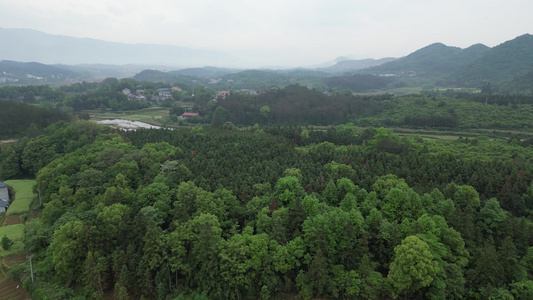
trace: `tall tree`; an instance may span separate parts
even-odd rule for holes
[[[391,283],[394,288],[392,296],[395,298],[400,294],[413,295],[419,290],[430,285],[435,278],[438,271],[438,264],[429,250],[429,245],[416,236],[409,236],[403,240],[401,245],[397,246],[394,250],[395,254],[394,259],[390,266],[390,270],[387,278]]]

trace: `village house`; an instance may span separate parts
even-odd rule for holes
[[[171,98],[172,96],[170,91],[166,90],[167,91],[160,91],[158,92],[158,96],[166,98]]]
[[[156,96],[152,96],[151,101],[161,102],[165,99],[166,99],[165,97],[158,95],[154,95]]]
[[[0,200],[0,213],[2,213],[6,212],[9,206],[9,202],[5,200]]]
[[[122,90],[122,94],[123,93],[126,95],[130,95],[131,94],[131,90],[127,88],[125,88]]]
[[[228,97],[230,94],[230,92],[228,91],[220,91],[218,94],[218,98],[220,98],[225,99],[227,95]]]
[[[5,184],[1,182],[0,183],[0,199],[9,200],[8,186]]]
[[[6,211],[9,206],[9,197],[8,186],[5,184],[1,182],[0,183],[0,213],[6,212]]]
[[[199,116],[199,114],[197,113],[186,112],[182,114],[181,117],[182,118],[186,119],[187,118],[194,118]]]

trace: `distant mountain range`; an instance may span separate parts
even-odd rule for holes
[[[436,43],[418,50],[405,57],[377,66],[358,71],[358,73],[367,73],[381,75],[387,74],[392,75],[408,75],[426,78],[438,78],[442,81],[460,86],[477,86],[484,82],[501,83],[508,83],[518,78],[524,78],[533,71],[533,35],[526,34],[491,48],[481,44],[477,44],[464,49],[447,46],[441,43]]]
[[[78,38],[49,34],[34,30],[26,29],[12,29],[0,28],[0,40],[2,45],[0,49],[0,60],[8,60],[28,62],[34,61],[47,64],[66,64],[70,65],[83,64],[102,64],[121,65],[132,64],[157,65],[181,67],[204,65],[227,66],[243,64],[240,60],[230,55],[214,51],[193,49],[168,45],[159,45],[143,44],[141,39],[138,44],[126,44],[86,38]]]
[[[353,74],[369,74],[380,77],[388,77],[388,83],[401,78],[403,84],[412,78],[423,78],[425,83],[433,83],[437,86],[468,86],[477,87],[487,82],[506,87],[511,90],[532,90],[531,83],[533,76],[533,35],[526,34],[491,48],[481,44],[476,44],[464,49],[449,46],[439,43],[429,45],[401,58],[364,59],[358,60],[341,57],[326,63],[307,68],[300,68],[284,70],[247,70],[216,67],[188,68],[170,67],[174,65],[214,65],[221,60],[229,64],[235,60],[229,55],[208,51],[202,51],[173,46],[145,45],[132,45],[95,40],[51,35],[34,30],[20,29],[0,29],[0,80],[0,84],[33,84],[52,83],[110,77],[132,77],[142,80],[219,85],[224,81],[227,87],[238,88],[259,88],[271,85],[284,85],[296,83],[333,88],[331,82],[339,83],[343,87],[357,86],[358,81],[377,83],[382,81],[366,76],[353,76]],[[336,76],[331,80],[325,82],[324,78]],[[19,61],[32,61],[26,63]]]

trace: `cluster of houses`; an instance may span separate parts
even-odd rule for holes
[[[151,100],[155,101],[160,102],[166,99],[172,98],[172,94],[171,91],[182,91],[181,88],[177,87],[173,87],[171,88],[162,88],[158,89],[156,94],[152,96]],[[127,88],[126,88],[122,90],[122,94],[123,93],[128,96],[129,99],[133,100],[142,101],[146,101],[148,100],[145,94],[145,90],[141,89],[137,89],[134,94],[133,94],[131,90]]]
[[[128,96],[129,100],[144,101],[148,101],[148,100],[160,102],[164,100],[172,98],[172,91],[177,91],[181,92],[183,90],[178,87],[173,87],[169,88],[163,88],[157,89],[156,94],[152,95],[149,100],[143,89],[137,89],[133,94],[130,89],[126,88],[121,92]],[[230,91],[219,91],[214,100],[224,99],[230,95]],[[239,93],[252,94],[250,95],[258,94],[257,90],[249,89],[241,89],[233,91]],[[191,118],[199,117],[199,113],[185,112],[180,117],[184,119]]]
[[[172,91],[182,91],[182,89],[178,87],[174,87],[170,88],[163,88],[157,89],[156,94],[151,96],[151,99],[148,99],[145,94],[145,90],[141,89],[137,89],[133,94],[130,89],[126,88],[122,90],[122,94],[123,93],[128,96],[130,100],[145,101],[150,100],[160,102],[166,99],[172,98]],[[258,94],[257,90],[249,89],[241,89],[239,90],[235,90],[235,92],[239,93],[252,94],[250,95]],[[220,99],[224,99],[231,94],[229,91],[220,91],[214,100]]]
[[[9,207],[9,197],[8,186],[5,184],[1,182],[0,183],[0,213],[2,213],[6,212],[8,207]]]
[[[255,95],[259,93],[255,90],[251,89],[240,89],[239,90],[235,90],[232,92],[238,93],[242,93],[244,94]],[[218,99],[220,98],[224,99],[231,94],[230,93],[229,91],[219,91],[216,98]]]

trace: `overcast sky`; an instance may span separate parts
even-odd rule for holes
[[[526,33],[533,33],[533,1],[529,0],[374,0],[228,0],[222,1],[202,0],[0,0],[0,28],[30,28],[52,34],[91,38],[126,43],[168,44],[198,49],[217,49],[244,59],[254,66],[303,66],[317,64],[332,60],[339,56],[348,56],[359,59],[366,58],[400,57],[435,42],[463,48],[479,42],[491,47]]]

